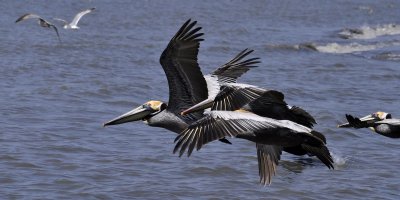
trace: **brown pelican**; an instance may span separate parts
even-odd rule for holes
[[[59,41],[61,44],[61,40],[58,31],[57,27],[44,19],[39,16],[35,14],[32,14],[28,13],[23,15],[16,20],[15,23],[17,23],[24,20],[32,18],[37,19],[38,19],[38,22],[41,27],[49,28],[53,28],[55,31],[57,35]]]
[[[239,109],[254,113],[261,116],[281,120],[290,120],[311,128],[316,123],[314,118],[304,110],[295,106],[288,106],[284,100],[284,95],[280,92],[272,90],[267,90],[251,85],[239,83],[230,83],[221,85],[219,93],[213,99],[209,98],[190,108],[181,113],[185,114],[211,107],[211,110],[216,110],[233,111]],[[274,145],[258,144],[257,142],[257,155],[259,162],[259,170],[263,183],[270,183],[271,177],[275,172],[280,156],[282,150],[289,153],[300,156],[307,154],[311,156],[313,155],[309,152],[300,145],[282,147]],[[326,144],[326,138],[318,132],[314,131],[312,133]]]
[[[306,111],[296,106],[288,106],[284,100],[284,94],[278,91],[272,90],[267,90],[251,85],[234,83],[236,84],[226,84],[221,87],[221,91],[217,94],[215,98],[211,100],[210,98],[182,112],[182,114],[189,113],[210,107],[211,107],[211,110],[234,111],[239,109],[254,113],[261,116],[281,120],[289,120],[310,128],[316,123],[315,119]],[[295,147],[286,147],[282,150],[295,155],[304,155],[308,153],[300,146]],[[318,137],[326,143],[326,138],[321,134],[315,133],[317,137]]]
[[[259,167],[260,182],[264,184],[270,184],[271,180],[271,176],[275,173],[277,163],[280,158],[282,147],[291,147],[300,146],[306,151],[316,156],[329,168],[333,168],[333,160],[328,149],[323,141],[317,135],[323,135],[309,128],[288,120],[278,120],[261,116],[244,110],[239,110],[235,111],[210,111],[206,116],[192,124],[179,135],[175,139],[176,145],[174,149],[174,153],[179,152],[179,156],[183,155],[186,150],[189,157],[195,147],[198,151],[203,145],[215,140],[229,136],[239,138],[246,139],[256,143]]]
[[[85,15],[95,10],[95,8],[91,8],[82,11],[75,15],[75,16],[72,21],[73,22],[68,23],[66,20],[58,18],[54,18],[54,20],[62,21],[64,24],[63,28],[66,29],[79,29],[79,27],[77,25],[81,18]]]
[[[376,112],[374,113],[361,118],[353,117],[352,115],[346,114],[346,118],[348,122],[344,124],[338,125],[339,128],[343,128],[352,127],[357,129],[362,128],[369,128],[375,132],[384,136],[392,138],[400,138],[400,119],[393,119],[391,115],[391,114],[384,112]]]
[[[207,83],[203,75],[200,70],[197,60],[198,50],[203,33],[199,33],[202,27],[195,27],[196,21],[192,22],[188,19],[171,40],[166,48],[163,52],[160,58],[160,62],[167,77],[169,88],[169,99],[168,104],[160,101],[150,101],[104,124],[104,126],[120,124],[128,122],[142,120],[150,126],[161,127],[177,133],[179,133],[192,123],[204,116],[202,112],[192,113],[184,116],[180,115],[181,111],[206,99],[208,95]],[[233,81],[253,66],[253,64],[257,63],[256,58],[245,61],[240,60],[253,51],[244,50],[229,62],[216,70],[212,75],[219,77],[219,81],[229,80]],[[222,139],[223,142],[229,143],[229,141]]]
[[[306,111],[296,106],[289,106],[284,100],[284,94],[278,91],[263,89],[253,85],[238,83],[231,83],[229,84],[224,84],[218,87],[218,91],[212,91],[216,94],[201,102],[185,110],[181,113],[183,115],[212,107],[212,110],[218,110],[233,111],[241,108],[247,111],[255,113],[255,114],[279,120],[283,119],[290,120],[310,128],[316,123],[315,119]]]

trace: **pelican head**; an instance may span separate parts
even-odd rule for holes
[[[391,114],[385,112],[379,111],[378,112],[371,114],[373,116],[381,120],[387,119],[391,119],[392,118]]]
[[[364,117],[360,118],[361,121],[378,121],[386,119],[391,119],[391,114],[385,112],[379,111],[374,113],[373,113]]]
[[[165,110],[167,106],[166,104],[160,101],[156,101],[152,100],[147,102],[136,108],[126,113],[119,116],[112,120],[105,123],[104,122],[104,126],[114,125],[135,121],[142,120],[146,122],[147,120]]]

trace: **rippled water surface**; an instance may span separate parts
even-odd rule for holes
[[[0,36],[0,106],[0,194],[2,199],[240,199],[400,199],[399,153],[400,141],[375,134],[367,129],[337,129],[336,125],[345,121],[344,113],[362,116],[379,110],[391,112],[394,117],[400,117],[400,1],[394,1],[245,1],[121,1],[49,1],[6,1],[1,1]],[[168,88],[165,76],[158,61],[161,53],[170,39],[182,24],[189,18],[198,21],[205,34],[200,49],[199,60],[203,73],[208,73],[245,48],[255,49],[253,55],[262,58],[262,64],[243,76],[240,81],[282,91],[288,104],[302,106],[315,117],[318,123],[315,129],[325,134],[329,147],[335,158],[335,170],[329,170],[318,159],[284,154],[271,186],[259,186],[255,144],[239,139],[231,139],[234,145],[226,145],[216,142],[208,144],[189,158],[172,154],[176,134],[160,128],[149,127],[140,122],[102,128],[103,123],[149,100],[168,100]],[[96,11],[82,18],[79,30],[64,30],[59,26],[62,44],[58,43],[55,32],[39,27],[33,19],[14,24],[17,18],[28,11],[49,19],[56,17],[70,20],[77,11],[96,6]]]

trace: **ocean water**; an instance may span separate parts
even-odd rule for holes
[[[0,35],[0,114],[0,199],[340,199],[400,199],[399,140],[384,137],[365,129],[337,129],[336,125],[345,122],[345,113],[362,116],[378,111],[385,111],[400,118],[400,1],[337,0],[333,1],[240,1],[234,0],[206,1],[122,1],[87,0],[83,1],[16,1],[6,0],[1,2]],[[168,87],[164,73],[159,63],[159,56],[179,27],[189,18],[197,20],[205,35],[200,47],[199,60],[203,73],[209,73],[245,48],[255,49],[253,55],[263,60],[259,67],[251,70],[241,78],[242,82],[282,91],[288,104],[300,106],[310,112],[318,122],[315,129],[325,134],[330,149],[335,159],[335,170],[330,170],[315,158],[294,156],[284,153],[271,185],[266,187],[259,184],[255,144],[244,140],[230,139],[233,145],[226,145],[216,142],[208,144],[188,158],[172,154],[176,134],[160,128],[151,127],[139,122],[103,128],[103,123],[149,100],[168,100]],[[65,30],[58,24],[62,44],[58,43],[55,32],[38,26],[34,19],[14,24],[15,20],[24,13],[35,13],[50,21],[54,17],[71,20],[77,12],[95,6],[95,11],[82,18],[79,30]]]

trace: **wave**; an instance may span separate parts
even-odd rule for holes
[[[276,50],[296,50],[294,51],[303,50],[308,50],[319,51],[316,49],[316,45],[313,43],[304,43],[300,44],[295,44],[297,45],[289,44],[271,44],[266,46],[266,48]]]
[[[347,53],[362,52],[394,46],[400,46],[400,41],[390,41],[388,42],[380,42],[364,44],[359,43],[355,42],[347,43],[340,43],[334,42],[325,44],[309,43],[305,43],[293,45],[287,44],[281,44],[267,45],[267,48],[278,50],[290,50],[299,51],[304,50],[315,51],[325,53],[345,54]],[[389,59],[396,60],[400,59],[400,54],[392,54],[388,53],[381,56],[386,58],[384,59]]]
[[[372,39],[380,36],[389,35],[395,35],[400,34],[400,26],[396,24],[384,24],[386,25],[381,25],[373,27],[368,26],[364,26],[360,28],[349,28],[343,29],[339,34],[338,32],[339,37],[343,38],[344,39]]]
[[[345,165],[347,161],[349,159],[338,154],[331,152],[331,155],[334,161],[334,164],[335,168],[340,168],[344,166],[345,166]]]
[[[385,45],[383,44],[362,44],[356,43],[342,44],[334,43],[330,43],[325,45],[316,46],[314,47],[318,50],[317,51],[325,53],[335,53],[340,54],[357,52],[368,51],[376,49],[385,47]]]
[[[400,60],[400,53],[386,52],[373,56],[373,59],[380,60],[382,60],[387,61],[385,60],[391,61],[395,61],[399,62]]]
[[[325,45],[316,45],[314,46],[317,51],[324,53],[335,53],[340,54],[349,53],[360,52],[369,51],[373,50],[392,46],[396,46],[400,45],[400,42],[383,42],[372,44],[362,44],[353,42],[353,43],[342,44],[336,43],[329,43]]]

